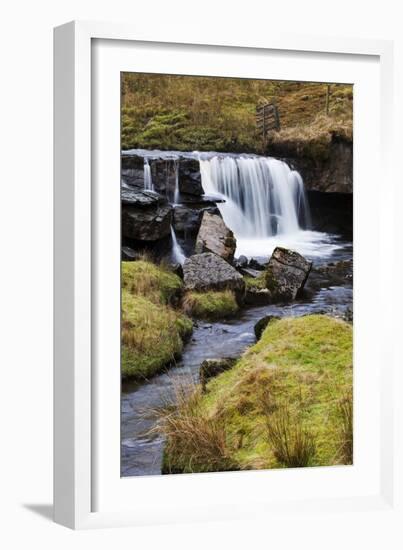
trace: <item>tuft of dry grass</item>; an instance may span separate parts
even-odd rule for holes
[[[202,395],[199,386],[178,384],[175,387],[173,403],[167,403],[165,407],[154,412],[159,419],[153,430],[163,435],[166,440],[166,444],[163,469],[164,473],[181,473],[206,472],[236,470],[240,469],[231,457],[231,452],[227,443],[227,433],[224,418],[210,415],[202,408]]]
[[[340,462],[345,465],[353,464],[353,403],[352,392],[350,391],[343,396],[339,401],[338,408],[341,420],[340,435]]]
[[[267,422],[267,436],[274,455],[280,464],[286,467],[305,467],[310,465],[315,455],[316,448],[314,435],[308,429],[304,427],[300,414],[291,414],[289,406],[286,402],[279,406],[275,412],[268,417]]]
[[[313,158],[325,158],[329,153],[329,146],[333,139],[342,139],[351,143],[353,136],[352,115],[346,116],[343,114],[335,115],[317,114],[310,124],[300,124],[290,127],[283,128],[277,132],[270,133],[269,143],[273,148],[279,147],[287,149],[295,154],[302,155]]]

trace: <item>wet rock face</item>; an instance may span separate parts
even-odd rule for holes
[[[208,380],[212,378],[217,376],[223,372],[232,368],[236,362],[236,358],[228,357],[227,358],[211,359],[207,359],[202,362],[199,373],[200,381],[202,386],[202,390],[205,391]]]
[[[265,276],[266,278],[266,285],[271,294],[272,301],[292,301],[299,295],[303,288],[308,277],[312,267],[312,263],[296,252],[279,247],[277,247],[274,251],[269,261]]]
[[[182,159],[179,164],[179,189],[181,193],[199,196],[203,195],[204,191],[201,182],[201,176],[200,172],[199,161],[194,159]]]
[[[201,254],[204,252],[212,252],[229,262],[233,260],[236,248],[236,240],[233,233],[225,224],[221,216],[215,215],[208,212],[204,212],[201,225],[199,231],[196,242],[195,249],[196,254]]]
[[[197,235],[200,227],[203,214],[206,211],[212,214],[218,213],[217,207],[213,206],[204,207],[197,204],[193,206],[189,206],[186,204],[181,204],[176,206],[175,205],[173,216],[173,223],[176,233],[182,235]]]
[[[122,236],[126,239],[151,242],[159,240],[170,235],[170,228],[172,221],[172,208],[167,201],[152,191],[138,191],[122,189]]]
[[[122,183],[130,186],[138,190],[144,189],[144,160],[142,157],[134,156],[133,157],[123,156],[121,163],[121,173]]]
[[[283,159],[301,174],[307,191],[320,191],[328,193],[353,193],[353,143],[339,139],[333,139],[329,144],[328,149],[319,158],[316,154],[307,155],[303,147],[301,147],[298,141],[294,142],[276,143],[271,144],[269,152],[272,155]]]
[[[141,208],[143,207],[156,206],[166,201],[156,193],[150,190],[137,190],[136,188],[128,187],[121,187],[121,200],[123,205],[128,205]]]
[[[235,291],[238,297],[243,296],[245,285],[243,278],[232,266],[220,257],[212,253],[204,253],[200,254],[196,254],[187,259],[183,266],[185,289],[190,290],[202,291],[211,290],[223,290],[227,289]]]

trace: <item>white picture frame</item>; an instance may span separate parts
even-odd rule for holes
[[[82,22],[72,22],[55,29],[54,71],[55,93],[55,286],[54,487],[55,521],[72,528],[84,528],[241,517],[264,516],[270,513],[298,513],[309,508],[312,513],[342,510],[393,510],[394,495],[393,398],[393,370],[395,358],[386,291],[393,283],[393,272],[378,270],[379,292],[371,287],[372,279],[364,276],[371,256],[377,262],[393,251],[393,239],[388,238],[394,204],[391,153],[393,105],[393,46],[391,42],[273,34],[251,43],[240,38],[229,44],[207,34],[199,41],[185,34],[154,37],[129,25]],[[371,426],[361,422],[362,453],[353,467],[307,469],[303,471],[251,472],[171,476],[126,479],[124,489],[116,469],[116,455],[119,451],[119,430],[116,398],[120,391],[119,375],[113,379],[117,349],[116,330],[120,314],[119,301],[116,297],[120,257],[114,236],[119,227],[119,192],[103,181],[119,173],[119,150],[115,148],[119,121],[116,117],[116,81],[108,77],[132,69],[132,58],[139,72],[161,72],[161,53],[168,51],[170,63],[165,59],[166,72],[240,76],[259,75],[259,61],[270,55],[274,66],[292,64],[296,81],[301,78],[295,60],[305,59],[317,65],[325,81],[339,81],[328,76],[340,64],[340,74],[353,74],[357,67],[345,68],[354,58],[361,62],[363,76],[347,80],[354,83],[374,84],[374,89],[361,90],[362,101],[355,110],[354,131],[354,182],[367,178],[368,188],[375,193],[366,199],[357,186],[354,211],[364,204],[369,216],[360,210],[360,225],[353,226],[361,255],[361,285],[355,291],[355,303],[359,304],[354,345],[363,353],[354,359],[369,366],[367,372],[357,369],[355,385],[360,393],[358,419],[367,414]],[[366,314],[365,301],[370,290],[375,304],[373,311],[383,325],[375,332]],[[378,194],[374,185],[383,165],[383,193]],[[371,172],[360,161],[360,148],[372,160]],[[108,215],[113,235],[102,233],[102,221]],[[365,119],[367,101],[371,102],[373,119]],[[110,152],[111,158],[100,169],[99,158]],[[370,220],[373,205],[378,205],[379,218]],[[105,331],[105,316],[112,320],[112,330]],[[359,458],[371,449],[371,457],[367,463]],[[251,69],[242,68],[241,57],[246,59]],[[111,297],[105,300],[105,289],[111,287]],[[109,116],[105,119],[99,113],[100,105]],[[270,486],[270,495],[259,491]],[[211,62],[206,70],[206,54]],[[367,351],[361,343],[369,341]],[[371,226],[369,237],[363,234]],[[211,491],[217,490],[211,503]]]

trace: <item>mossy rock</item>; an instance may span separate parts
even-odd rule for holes
[[[227,290],[222,291],[211,291],[201,292],[191,291],[186,293],[183,300],[182,306],[186,314],[199,319],[214,320],[234,317],[238,313],[239,308],[234,291]]]

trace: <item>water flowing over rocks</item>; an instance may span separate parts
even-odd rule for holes
[[[243,297],[245,285],[243,278],[236,269],[220,257],[213,253],[194,254],[184,262],[183,268],[185,289],[198,291],[213,290],[234,290],[239,298]]]
[[[226,225],[221,216],[209,213],[210,212],[204,212],[201,224],[196,241],[195,250],[196,254],[200,254],[204,252],[212,252],[229,262],[233,260],[236,248],[236,240],[233,233]]]
[[[269,261],[266,273],[266,285],[271,294],[273,301],[292,301],[300,294],[303,289],[312,267],[312,262],[307,260],[297,252],[280,247],[276,247]]]

